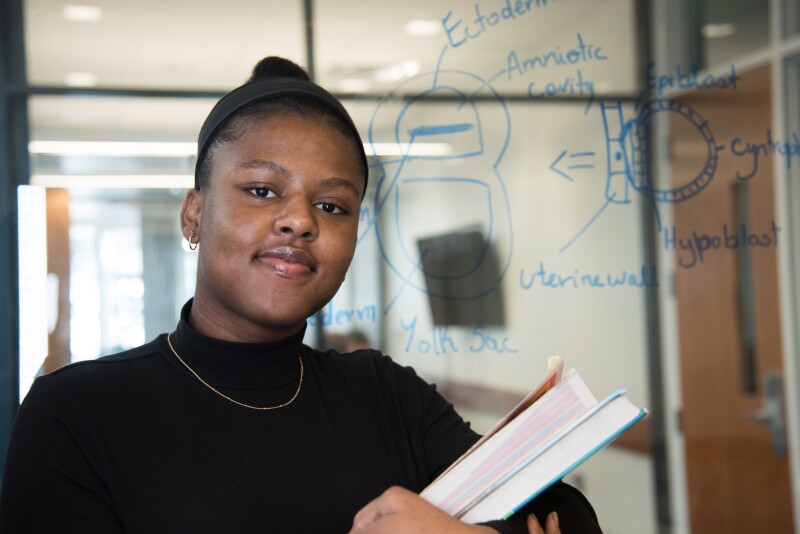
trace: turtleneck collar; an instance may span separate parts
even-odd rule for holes
[[[169,336],[175,350],[186,363],[202,378],[213,385],[225,388],[240,388],[266,390],[285,386],[297,382],[299,372],[298,355],[302,353],[305,328],[296,334],[280,341],[265,343],[246,343],[225,341],[200,334],[189,325],[188,319],[193,301],[189,300],[182,309],[179,323],[176,330]]]

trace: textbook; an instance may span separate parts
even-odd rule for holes
[[[632,405],[622,388],[598,402],[575,370],[571,370],[561,379],[564,360],[557,356],[549,359],[549,369],[542,382],[481,439],[426,488],[422,491],[421,496],[441,509],[468,523],[477,523],[509,517],[520,508],[612,441],[646,415],[647,411]]]

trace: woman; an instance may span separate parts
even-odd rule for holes
[[[443,513],[416,495],[478,438],[431,386],[378,352],[360,351],[347,356],[316,351],[301,345],[307,319],[329,301],[342,283],[355,250],[360,202],[366,189],[367,162],[357,130],[339,101],[309,81],[302,68],[280,58],[266,58],[256,68],[250,81],[225,96],[210,113],[200,133],[195,188],[188,192],[181,213],[182,231],[193,248],[199,246],[196,296],[184,306],[177,329],[141,347],[109,357],[68,366],[37,380],[20,408],[10,444],[0,507],[1,532],[155,533],[160,532],[423,532],[560,532],[599,532],[591,505],[572,487],[559,483],[510,520],[469,526]]]

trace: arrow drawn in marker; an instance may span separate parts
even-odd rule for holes
[[[572,177],[557,167],[559,163],[567,154],[567,150],[563,150],[550,166],[550,169],[571,182],[574,181]],[[567,170],[580,169],[594,169],[594,164],[575,163],[567,166]],[[595,156],[595,152],[581,152],[579,153],[574,153],[569,155],[569,159],[571,160],[575,158],[591,157]]]

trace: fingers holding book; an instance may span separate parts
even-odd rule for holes
[[[534,514],[530,514],[527,519],[527,525],[529,534],[561,534],[559,526],[558,516],[557,512],[553,511],[545,517],[545,527],[543,529],[538,520]]]
[[[497,531],[489,527],[464,523],[446,513],[409,490],[399,487],[391,487],[380,496],[369,503],[356,514],[350,534],[381,534],[424,533],[447,534],[491,533]]]

